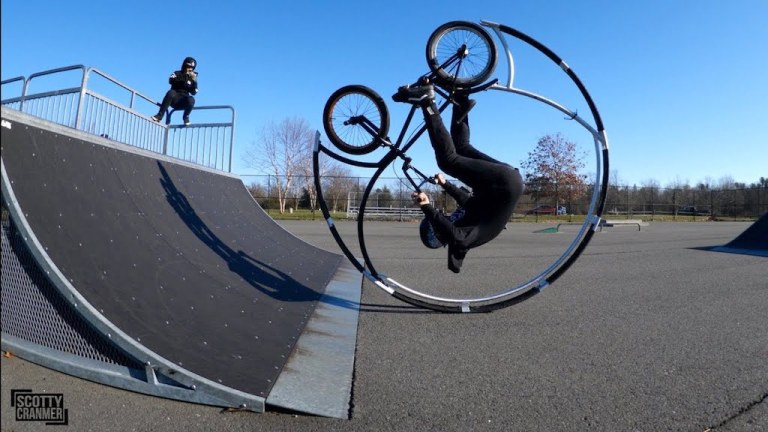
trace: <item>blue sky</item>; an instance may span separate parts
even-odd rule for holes
[[[544,43],[568,63],[588,88],[603,118],[610,143],[611,175],[618,183],[641,185],[653,181],[663,186],[704,181],[715,183],[726,178],[750,184],[768,175],[768,1],[762,0],[656,0],[629,2],[601,0],[567,1],[563,0],[525,1],[505,0],[441,1],[438,8],[412,1],[250,1],[122,2],[7,0],[2,2],[2,79],[74,64],[94,67],[159,100],[167,89],[167,76],[187,56],[197,57],[200,86],[197,105],[233,105],[237,111],[236,148],[233,171],[239,174],[259,174],[243,165],[240,154],[257,139],[265,124],[291,117],[304,118],[312,128],[322,130],[321,115],[326,99],[337,87],[354,83],[368,85],[387,99],[394,126],[400,124],[408,108],[388,99],[395,89],[425,72],[424,49],[429,34],[439,25],[449,20],[489,20],[513,27]],[[478,105],[472,113],[474,145],[518,166],[542,135],[559,132],[593,152],[591,140],[561,114],[519,96],[498,92],[478,94]],[[516,64],[515,85],[550,98],[588,118],[583,102],[558,68],[525,47],[512,46]],[[431,171],[428,142],[414,146],[427,173]],[[500,62],[496,76],[505,76],[505,67]]]

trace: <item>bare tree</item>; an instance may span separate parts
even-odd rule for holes
[[[725,175],[718,180],[717,184],[717,188],[718,188],[722,190],[731,189],[735,189],[737,185],[736,186],[736,182],[733,177],[729,175]]]
[[[323,183],[324,197],[327,203],[331,204],[331,211],[335,212],[339,210],[341,203],[346,203],[347,196],[350,191],[355,191],[357,186],[356,179],[352,177],[351,169],[338,164],[332,164],[321,176]]]
[[[535,193],[541,197],[554,197],[558,206],[561,194],[569,188],[572,194],[585,190],[585,183],[586,175],[579,173],[584,167],[584,154],[580,154],[575,143],[564,138],[561,134],[545,135],[538,140],[536,148],[528,154],[528,159],[520,165],[527,171],[526,182],[529,193]]]
[[[258,201],[260,199],[266,199],[268,196],[268,191],[263,185],[253,182],[247,188],[247,189],[253,198]]]
[[[642,205],[641,212],[655,214],[656,210],[653,203],[656,203],[660,188],[660,185],[658,181],[654,179],[645,179],[641,184],[641,188],[637,192],[635,201]]]
[[[309,204],[310,210],[314,213],[317,208],[317,202],[318,192],[314,182],[314,178],[313,171],[311,163],[313,159],[310,159],[308,165],[301,165],[299,172],[301,176],[300,181],[309,198]]]
[[[310,129],[306,120],[296,117],[283,119],[280,123],[269,122],[262,130],[259,140],[246,151],[243,157],[244,163],[249,167],[265,170],[275,177],[280,213],[284,213],[286,202],[290,192],[295,189],[293,184],[296,174],[301,175],[307,165],[311,166],[312,150],[316,131]]]
[[[302,177],[301,181],[309,199],[310,210],[314,213],[317,208],[318,191],[314,182],[314,159],[311,151],[309,157],[299,163],[299,171]],[[328,158],[318,158],[318,175],[321,179],[331,171],[338,165],[334,161]],[[314,144],[320,140],[320,133],[315,130],[311,148],[314,148]]]

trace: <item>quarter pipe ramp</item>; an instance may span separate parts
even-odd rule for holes
[[[49,367],[106,384],[160,396],[208,404],[262,411],[267,404],[332,417],[347,417],[354,354],[361,276],[344,257],[312,246],[285,231],[260,208],[237,177],[137,149],[50,123],[4,107],[2,111],[2,333],[3,349]]]
[[[729,243],[723,246],[715,248],[714,250],[722,252],[737,253],[761,256],[768,256],[768,212],[761,217],[742,233]]]

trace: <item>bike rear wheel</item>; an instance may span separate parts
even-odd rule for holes
[[[349,85],[339,89],[330,96],[324,108],[323,117],[323,126],[330,141],[338,148],[347,153],[355,155],[361,155],[369,153],[378,148],[387,135],[389,126],[389,114],[385,103],[381,96],[371,89],[361,85]]]
[[[496,46],[490,35],[479,25],[471,22],[459,21],[453,21],[442,25],[435,30],[429,38],[426,49],[426,58],[431,71],[435,74],[437,83],[445,87],[469,88],[477,85],[488,79],[495,69],[497,58]]]

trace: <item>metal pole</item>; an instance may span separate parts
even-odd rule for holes
[[[86,93],[86,90],[90,68],[88,68],[83,70],[83,77],[81,81],[80,93],[78,103],[78,107],[76,112],[75,121],[75,129],[80,130],[81,128],[81,121],[82,107]]]

